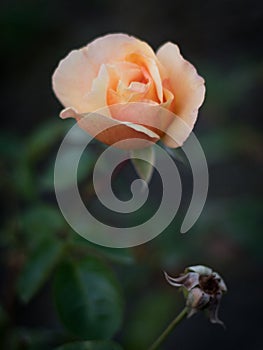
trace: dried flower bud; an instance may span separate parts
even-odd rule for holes
[[[219,320],[218,315],[218,311],[220,303],[223,293],[227,291],[227,288],[222,278],[218,273],[214,272],[210,268],[201,265],[197,265],[186,268],[184,273],[178,277],[174,278],[170,276],[164,271],[165,277],[169,284],[175,287],[181,287],[184,289],[186,298],[186,305],[188,309],[188,317],[190,317],[198,311],[201,310],[208,310],[209,318],[212,323],[216,323],[220,324],[224,326],[223,322]]]

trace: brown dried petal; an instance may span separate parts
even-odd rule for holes
[[[197,273],[191,272],[190,272],[185,275],[180,276],[176,278],[174,278],[170,276],[165,272],[164,272],[166,280],[168,281],[168,283],[175,287],[179,287],[183,286],[184,287],[189,291],[193,288],[197,286],[199,283],[199,276]]]
[[[186,305],[190,308],[196,309],[198,310],[202,309],[208,304],[210,300],[210,296],[204,292],[198,287],[196,287],[191,290],[188,295]]]
[[[221,276],[218,273],[214,272],[213,274],[216,280],[217,279],[218,281],[220,290],[223,292],[227,292],[227,288],[225,283]]]
[[[218,324],[222,325],[225,329],[225,326],[223,322],[218,318],[218,313],[221,299],[222,295],[223,294],[218,294],[212,298],[211,299],[209,306],[209,318],[211,322],[211,323]]]

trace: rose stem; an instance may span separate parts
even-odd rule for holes
[[[164,341],[168,336],[174,329],[187,315],[187,311],[189,310],[185,307],[168,326],[158,338],[152,345],[148,350],[155,350],[159,349],[159,347]]]

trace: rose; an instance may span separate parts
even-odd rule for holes
[[[74,117],[83,129],[103,142],[110,145],[121,140],[137,138],[155,142],[160,139],[169,147],[176,147],[181,145],[187,138],[192,130],[196,120],[199,108],[203,102],[205,93],[204,79],[197,74],[195,68],[181,56],[178,46],[169,42],[160,47],[156,55],[148,44],[133,37],[123,34],[110,34],[95,40],[81,49],[71,51],[67,57],[61,61],[53,76],[53,88],[57,97],[66,108],[60,114],[61,118]],[[129,148],[141,147],[135,141],[127,144]]]

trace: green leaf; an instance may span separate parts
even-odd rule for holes
[[[41,242],[37,248],[28,256],[28,259],[23,269],[22,270],[18,280],[17,291],[20,298],[23,302],[28,302],[42,286],[49,276],[52,270],[58,261],[61,255],[63,246],[59,241],[51,240],[46,240]]]
[[[16,190],[21,197],[27,200],[35,199],[36,195],[35,177],[34,170],[27,163],[25,158],[20,149],[21,159],[18,160],[12,174],[12,182],[14,185],[15,190]]]
[[[74,342],[60,346],[54,350],[121,350],[121,347],[117,344],[111,341],[86,341],[82,342]]]
[[[63,171],[64,176],[59,180],[61,181],[55,185],[61,190],[65,189],[73,185],[72,178],[67,174],[71,173],[67,170],[72,167],[72,159],[78,155],[78,150],[74,150],[72,147],[65,155],[65,160],[60,161],[64,168]],[[84,151],[79,162],[77,178],[78,179],[78,183],[82,181],[89,176],[94,167],[95,161],[95,156],[92,152]],[[54,190],[54,172],[55,160],[52,162],[44,173],[40,180],[40,186],[42,190]]]
[[[115,332],[119,329],[122,319],[123,307],[123,300],[117,282],[109,269],[102,264],[99,260],[89,257],[85,257],[85,260],[81,260],[76,262],[66,261],[62,264],[57,271],[55,278],[55,284],[54,288],[56,305],[61,319],[65,326],[74,334],[84,339],[106,339],[112,337]]]
[[[39,243],[42,239],[50,238],[56,240],[57,238],[57,234],[65,229],[65,221],[61,213],[58,208],[42,204],[38,204],[33,207],[31,207],[27,210],[21,215],[21,227],[29,246],[34,249]]]
[[[37,161],[50,150],[61,137],[65,134],[68,127],[72,125],[72,123],[63,122],[57,118],[53,117],[55,118],[41,125],[37,130],[34,130],[32,134],[29,138],[27,142],[27,157],[32,161]]]
[[[135,259],[130,249],[126,249],[122,248],[121,249],[117,248],[112,248],[96,245],[91,243],[98,252],[103,255],[110,260],[114,262],[120,263],[124,264],[129,265],[133,264],[135,261]]]
[[[15,164],[13,162],[18,160],[21,156],[21,150],[22,148],[22,151],[24,146],[19,137],[12,132],[7,132],[9,131],[5,130],[0,132],[0,156],[9,163]]]
[[[131,151],[132,162],[134,166],[136,171],[140,177],[142,179],[146,181],[147,182],[149,182],[151,178],[153,172],[155,159],[155,152],[153,147],[148,147],[146,148],[134,150]],[[145,160],[140,159],[140,158],[144,158]]]
[[[71,243],[73,246],[78,247],[78,246],[82,247],[88,251],[92,254],[103,257],[117,263],[125,264],[126,265],[130,265],[134,263],[135,259],[132,253],[131,249],[127,248],[128,249],[121,248],[123,249],[106,247],[99,245],[97,245],[80,236],[81,235],[73,234],[72,233],[71,238],[72,239]]]
[[[31,327],[33,328],[28,328],[20,326],[21,327],[13,327],[10,329],[6,338],[5,349],[18,350],[22,348],[28,350],[48,350],[53,349],[52,344],[58,344],[58,339],[62,338],[62,334],[58,331],[50,329]]]

